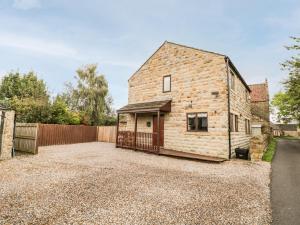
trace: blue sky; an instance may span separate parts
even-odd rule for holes
[[[268,77],[271,95],[281,88],[280,82],[285,76],[285,72],[281,71],[279,63],[288,58],[290,54],[282,47],[290,43],[289,36],[300,36],[300,0],[254,0],[250,1],[232,0],[213,0],[209,1],[195,0],[159,0],[147,1],[139,0],[117,1],[87,0],[83,1],[69,0],[0,0],[0,76],[12,70],[17,70],[21,72],[36,71],[40,78],[44,79],[53,95],[64,90],[64,82],[72,81],[77,68],[89,63],[97,63],[99,67],[99,72],[105,75],[109,83],[110,92],[114,100],[114,107],[117,108],[127,103],[127,81],[130,76],[165,40],[225,54],[230,57],[242,75],[249,84],[262,82]]]

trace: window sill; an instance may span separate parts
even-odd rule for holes
[[[209,136],[212,134],[208,131],[185,131],[184,133],[185,135],[198,136]]]
[[[204,131],[200,130],[188,130],[185,132],[192,133],[206,133],[209,131],[205,130],[207,131],[202,130]]]

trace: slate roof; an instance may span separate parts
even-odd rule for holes
[[[133,104],[129,104],[116,111],[119,113],[125,113],[142,112],[146,112],[157,111],[170,112],[171,110],[171,100],[166,100],[162,101],[158,101],[139,103]]]
[[[249,85],[249,86],[251,90],[250,97],[251,95],[251,102],[262,102],[269,101],[269,98],[268,87],[267,83],[261,83],[259,84],[255,84]]]

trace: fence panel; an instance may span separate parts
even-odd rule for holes
[[[15,149],[19,151],[36,154],[38,153],[38,146],[58,145],[79,143],[88,142],[93,142],[98,140],[97,130],[97,126],[72,125],[45,124],[30,123],[16,123],[16,131],[14,143]]]
[[[36,138],[37,140],[38,124],[36,123],[18,123],[16,124],[15,133],[14,146],[17,151],[19,151],[36,154],[37,153]]]
[[[116,126],[98,126],[98,141],[102,142],[106,142],[115,143],[116,139]]]
[[[92,142],[97,141],[97,127],[95,126],[73,125],[69,125],[47,124],[39,124],[37,143],[38,146],[58,145],[67,144],[79,143],[88,142]]]

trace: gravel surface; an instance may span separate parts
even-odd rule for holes
[[[39,154],[34,156],[19,156],[11,160],[0,162],[0,224],[211,224],[269,224],[271,219],[270,213],[269,186],[270,164],[262,162],[252,163],[248,161],[234,160],[218,164],[173,158],[114,148],[114,144],[104,143],[87,143],[83,144],[45,147],[40,149]]]

